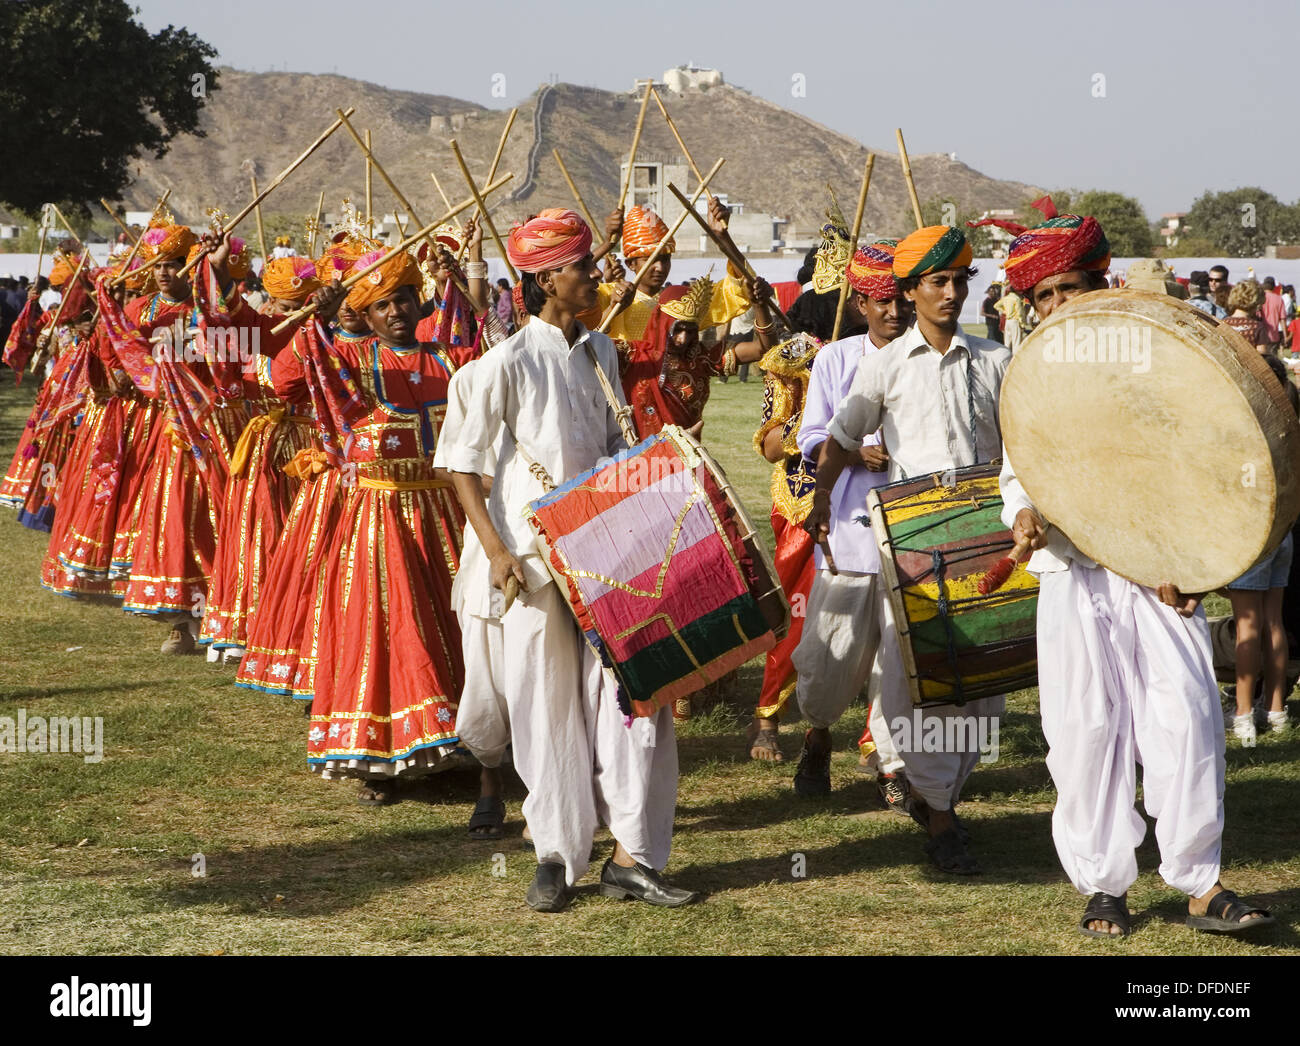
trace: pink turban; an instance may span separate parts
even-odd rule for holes
[[[532,273],[560,268],[586,256],[592,245],[592,232],[580,215],[570,209],[548,208],[523,224],[514,226],[508,235],[507,254],[511,263],[520,271]]]

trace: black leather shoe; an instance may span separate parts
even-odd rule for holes
[[[599,890],[602,896],[618,899],[634,898],[656,906],[677,907],[691,903],[698,899],[698,893],[670,886],[655,870],[639,864],[629,867],[624,867],[616,864],[610,858],[602,868]]]
[[[569,894],[566,881],[566,870],[563,864],[545,862],[539,864],[533,880],[526,893],[526,903],[534,910],[544,912],[558,912],[563,910],[569,902]]]
[[[827,796],[831,794],[831,779],[830,774],[831,750],[829,746],[823,750],[816,750],[809,745],[809,737],[813,731],[809,730],[806,735],[793,783],[795,793],[802,797],[812,797]]]

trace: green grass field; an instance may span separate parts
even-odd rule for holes
[[[464,830],[476,792],[476,774],[450,772],[423,783],[392,808],[368,809],[354,803],[355,783],[323,782],[306,770],[304,718],[297,703],[233,688],[233,668],[159,655],[160,624],[50,595],[36,583],[45,536],[21,528],[7,510],[0,517],[0,714],[103,716],[105,756],[95,765],[76,755],[0,754],[0,953],[142,953],[915,954],[1236,954],[1294,952],[1300,899],[1300,732],[1281,742],[1265,735],[1253,751],[1229,743],[1224,880],[1239,893],[1274,907],[1280,923],[1253,942],[1196,935],[1181,924],[1184,899],[1161,882],[1151,832],[1139,855],[1142,874],[1129,895],[1137,926],[1126,942],[1088,941],[1073,930],[1083,905],[1060,871],[1050,840],[1051,790],[1033,690],[1010,697],[998,762],[975,771],[963,806],[985,874],[966,881],[936,873],[925,860],[919,828],[880,807],[873,783],[857,775],[854,743],[866,712],[859,703],[838,726],[831,798],[799,801],[789,787],[803,727],[792,721],[782,728],[785,765],[750,763],[741,733],[759,686],[761,665],[746,666],[726,700],[680,730],[681,780],[671,879],[709,895],[700,905],[672,912],[599,898],[590,873],[569,912],[538,916],[522,903],[534,861],[520,843],[519,782],[510,787],[508,837],[499,843],[471,843]],[[705,435],[762,527],[767,521],[769,468],[750,448],[761,399],[761,382],[716,384]],[[31,383],[14,390],[7,376],[0,392],[0,453],[6,466],[35,393]],[[596,844],[602,860],[611,843],[604,832]]]

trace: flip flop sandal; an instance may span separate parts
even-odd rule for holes
[[[1223,889],[1208,901],[1206,916],[1187,915],[1186,925],[1194,930],[1219,933],[1237,933],[1273,924],[1275,919],[1264,909],[1252,906],[1244,902],[1231,890]],[[1242,917],[1254,913],[1259,913],[1260,917],[1242,922]]]
[[[484,797],[479,798],[469,821],[467,829],[470,838],[476,840],[496,840],[502,838],[505,815],[505,803],[498,797]]]
[[[954,829],[950,829],[931,839],[925,844],[925,851],[935,866],[944,872],[960,875],[975,875],[981,873],[976,859],[968,851],[959,834]]]
[[[1086,936],[1100,938],[1128,937],[1130,933],[1131,917],[1124,896],[1114,896],[1100,892],[1093,894],[1078,925],[1079,932]],[[1089,928],[1087,924],[1093,921],[1104,921],[1120,928],[1119,934]]]
[[[779,763],[784,761],[784,757],[779,745],[777,732],[751,728],[751,734],[749,738],[750,758],[755,761]],[[768,760],[760,760],[752,754],[754,749],[761,749],[772,754],[772,758]]]
[[[364,806],[376,806],[391,805],[397,801],[397,785],[395,780],[380,779],[380,780],[366,785],[357,795],[357,803]]]

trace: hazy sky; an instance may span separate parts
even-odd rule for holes
[[[153,30],[168,24],[184,25],[219,49],[221,63],[243,69],[335,72],[392,87],[447,95],[502,109],[526,97],[554,73],[563,81],[618,90],[687,61],[721,70],[726,80],[878,148],[894,150],[894,126],[904,127],[910,153],[949,151],[985,174],[1053,187],[1113,189],[1137,196],[1151,217],[1187,209],[1200,192],[1257,184],[1289,203],[1300,197],[1300,162],[1295,77],[1300,48],[1300,11],[1290,3],[1118,0],[964,3],[945,0],[894,2],[661,0],[640,4],[479,0],[468,2],[298,0],[138,0],[141,21]],[[505,74],[505,98],[491,97],[495,74]]]

